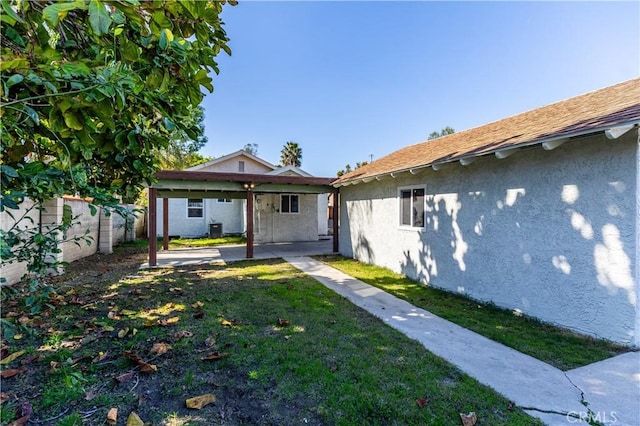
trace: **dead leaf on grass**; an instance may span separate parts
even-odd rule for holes
[[[224,352],[220,352],[216,351],[216,352],[211,353],[200,359],[203,361],[215,361],[219,360],[228,356],[228,353]]]
[[[290,321],[286,320],[287,319],[278,318],[278,324],[283,327],[289,326],[290,325]]]
[[[126,328],[120,330],[117,335],[119,339],[120,338],[124,338],[129,332],[129,328],[128,327],[124,327]]]
[[[475,412],[471,412],[467,414],[461,413],[460,412],[460,416],[462,423],[463,426],[473,426],[475,425],[477,421],[477,417]]]
[[[133,412],[131,412],[128,417],[127,419],[126,426],[144,426],[144,423],[137,413]]]
[[[221,325],[226,326],[236,326],[242,324],[238,321],[233,319],[230,320],[224,319],[221,321]]]
[[[193,336],[193,333],[187,330],[181,330],[183,331],[176,332],[174,335],[174,339],[178,340],[184,338],[188,338]]]
[[[107,316],[108,316],[109,319],[118,320],[122,318],[114,311],[110,311]]]
[[[428,402],[426,399],[422,398],[418,398],[416,401],[417,405],[421,408],[425,408],[423,407],[427,406]]]
[[[211,403],[216,401],[215,395],[211,394],[205,394],[197,397],[190,398],[185,401],[187,408],[197,409],[201,409],[205,406]]]
[[[93,363],[101,362],[105,360],[108,357],[109,353],[108,351],[104,352],[99,352],[99,354],[93,359]]]
[[[157,324],[161,326],[166,326],[178,323],[180,319],[179,317],[170,317],[172,318],[165,319],[161,319],[157,320]]]
[[[107,423],[111,425],[117,425],[118,408],[111,408],[108,412],[106,418]]]
[[[215,344],[216,340],[214,337],[210,337],[205,340],[205,344],[207,347],[211,347]]]
[[[24,372],[28,369],[25,368],[21,368],[23,369],[10,369],[4,370],[0,373],[2,378],[5,379],[15,376]]]
[[[9,399],[10,396],[8,392],[1,392],[0,395],[0,404],[4,403],[5,402]]]
[[[124,383],[129,381],[133,378],[134,374],[134,372],[128,372],[115,377],[115,380],[120,383]]]
[[[150,351],[150,355],[151,354],[161,355],[166,353],[173,348],[172,347],[172,346],[166,343],[162,342],[158,343],[155,343],[152,347]]]
[[[22,426],[28,423],[33,412],[32,405],[28,402],[24,402],[20,408],[16,411],[16,415],[17,419],[10,423],[9,426]]]
[[[138,363],[140,367],[140,371],[144,373],[150,373],[157,372],[158,368],[156,365],[147,363],[143,361]]]
[[[25,350],[22,350],[9,355],[1,360],[0,361],[0,365],[7,365],[21,356],[25,353]]]
[[[195,309],[202,308],[204,305],[204,303],[199,301],[197,301],[191,306]]]
[[[86,391],[85,394],[85,398],[83,398],[87,401],[90,401],[94,399],[98,395],[92,391]]]

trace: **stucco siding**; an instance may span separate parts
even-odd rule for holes
[[[256,212],[254,216],[254,226],[255,242],[263,242],[313,241],[318,239],[318,199],[316,194],[299,194],[299,213],[281,213],[280,208],[280,194],[256,194]]]
[[[245,200],[240,199],[232,199],[230,203],[222,203],[215,199],[209,199],[204,201],[207,203],[207,219],[206,223],[221,223],[222,225],[223,234],[240,234],[244,232],[244,217],[243,212]]]
[[[179,236],[189,238],[193,238],[202,237],[206,235],[208,231],[206,218],[208,206],[205,199],[204,208],[204,213],[202,218],[187,217],[187,199],[169,199],[168,203],[169,223],[168,234],[172,236]],[[163,216],[164,212],[162,199],[158,199],[157,206],[157,232],[158,236],[163,236]]]
[[[638,333],[638,227],[637,132],[633,131],[612,142],[601,136],[571,141],[552,151],[545,151],[538,147],[526,149],[500,161],[494,157],[479,158],[469,166],[453,164],[437,172],[429,169],[416,175],[401,173],[394,179],[388,176],[383,181],[341,187],[341,225],[340,246],[342,254],[383,266],[438,287],[486,301],[585,333],[624,343],[640,344]],[[404,229],[399,226],[398,187],[419,185],[425,188],[426,225],[424,229]]]
[[[229,159],[198,170],[198,171],[203,172],[239,173],[260,174],[269,172],[273,169],[267,166],[247,157],[242,156],[240,157],[234,157]],[[244,162],[244,171],[239,170],[239,163],[240,161]]]

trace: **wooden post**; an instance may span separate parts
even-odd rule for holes
[[[339,190],[334,192],[332,211],[333,209],[333,252],[338,254],[339,250],[339,201],[340,203],[339,196]]]
[[[250,183],[247,188],[247,210],[246,214],[247,228],[247,234],[246,257],[249,258],[253,258],[253,252],[254,238],[253,234],[254,208],[254,196],[251,185]]]
[[[157,188],[149,188],[149,203],[148,201],[149,209],[149,221],[148,225],[149,235],[148,234],[149,242],[149,266],[157,266]]]
[[[168,198],[163,198],[163,250],[168,250],[169,238],[169,234],[168,230],[169,226],[169,207]]]

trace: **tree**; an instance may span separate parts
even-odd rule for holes
[[[244,146],[243,150],[248,153],[252,155],[257,156],[258,154],[258,144],[254,143],[249,143]]]
[[[182,170],[211,160],[211,157],[205,157],[197,152],[206,145],[208,138],[203,135],[204,129],[204,111],[201,106],[191,108],[191,115],[187,118],[198,126],[200,135],[193,139],[185,132],[177,130],[174,132],[167,146],[158,150],[157,156],[159,160],[159,167],[164,170]]]
[[[297,143],[290,141],[283,146],[283,148],[281,151],[281,157],[280,162],[283,167],[289,165],[297,167],[301,167],[302,150]]]
[[[435,131],[429,134],[428,139],[428,140],[432,140],[441,137],[455,133],[455,130],[451,127],[448,126],[444,128],[440,131],[441,132]]]
[[[151,183],[159,164],[158,154],[178,133],[196,141],[202,132],[197,123],[190,119],[203,97],[201,87],[213,92],[210,71],[219,72],[214,57],[222,50],[230,54],[220,15],[224,1],[200,0],[169,1],[108,0],[41,1],[1,0],[2,20],[0,47],[0,165],[1,173],[0,212],[17,209],[27,197],[41,206],[46,200],[66,194],[92,197],[93,204],[115,208],[116,196],[133,197],[146,184]],[[33,279],[39,280],[53,263],[47,263],[43,240],[52,237],[43,232],[28,237],[17,227],[1,233],[0,248],[3,264],[16,260],[16,250],[28,244],[34,244],[33,256],[27,259]]]
[[[353,167],[349,164],[347,164],[344,169],[342,169],[337,172],[337,176],[340,177],[351,172]],[[363,162],[357,162],[354,170],[365,166],[370,163],[367,161],[361,161]]]

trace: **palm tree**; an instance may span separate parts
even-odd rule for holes
[[[282,166],[286,166],[289,165],[297,167],[301,167],[302,150],[296,142],[288,141],[283,147],[281,154],[281,159],[280,161]]]

